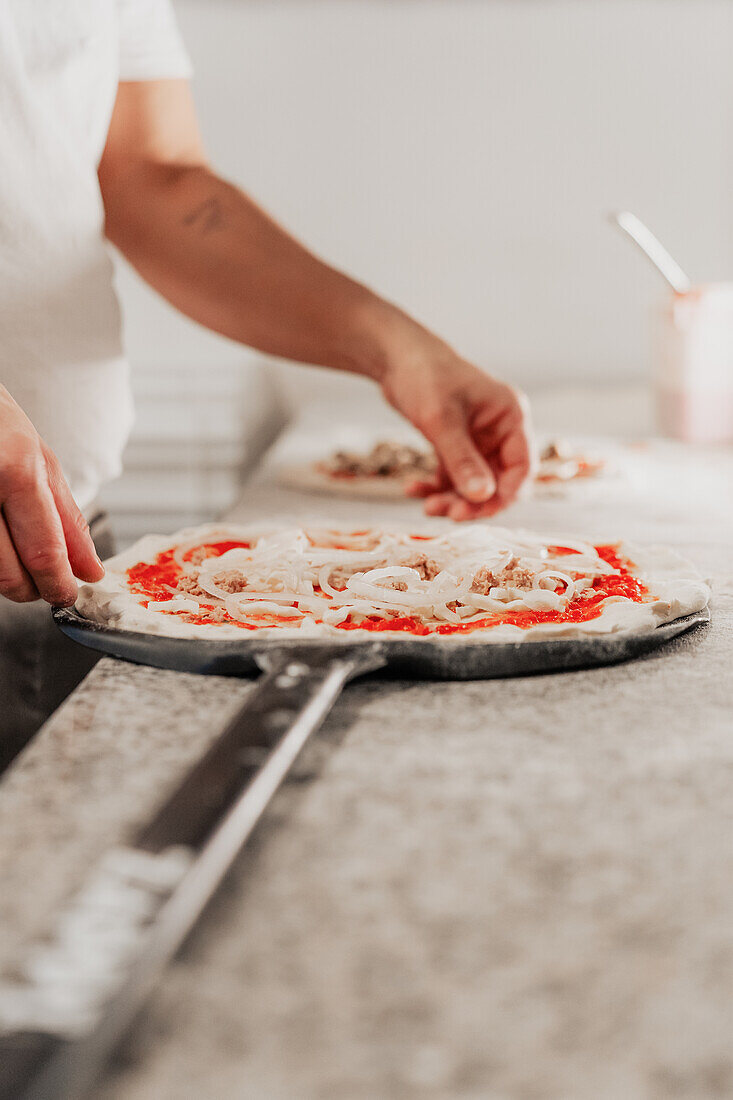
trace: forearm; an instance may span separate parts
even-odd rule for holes
[[[275,356],[361,373],[378,381],[386,399],[427,437],[436,449],[441,464],[434,482],[413,487],[425,497],[428,512],[464,519],[490,516],[513,500],[530,467],[526,405],[519,394],[461,358],[438,337],[363,286],[330,268],[290,237],[240,191],[218,178],[207,166],[189,85],[183,80],[121,81],[99,170],[108,235],[152,286],[182,311],[205,326]]]
[[[395,307],[313,256],[235,187],[220,179],[205,166],[168,168],[151,164],[136,168],[133,178],[103,181],[108,236],[149,283],[182,312],[217,332],[273,355],[364,374],[380,381],[392,363],[405,355],[414,359],[423,347],[434,355],[441,342]]]

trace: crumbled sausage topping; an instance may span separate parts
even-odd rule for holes
[[[437,459],[433,451],[419,449],[410,445],[386,441],[382,441],[375,444],[367,454],[342,450],[335,452],[327,464],[328,471],[335,476],[386,477],[425,477],[433,475],[437,468]]]
[[[497,574],[487,567],[480,568],[475,575],[471,587],[472,592],[487,596],[492,588],[497,587],[528,589],[532,587],[534,576],[533,571],[522,565],[517,557],[513,557],[504,569]]]
[[[424,554],[418,554],[404,561],[402,564],[417,571],[422,579],[428,581],[433,580],[441,571],[441,566],[433,559]]]
[[[190,596],[202,597],[206,597],[207,593],[200,586],[196,578],[192,576],[184,574],[179,579],[177,585],[177,590]]]
[[[234,569],[223,571],[214,575],[212,579],[213,584],[224,591],[231,593],[237,593],[245,590],[247,586],[247,577],[239,570]]]
[[[403,580],[396,578],[389,579],[389,578],[381,582],[381,587],[383,587],[400,592],[405,592],[409,589],[407,583]]]

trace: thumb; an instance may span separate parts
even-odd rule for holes
[[[476,447],[471,436],[465,414],[459,409],[446,409],[440,418],[440,422],[431,440],[436,448],[440,459],[457,492],[468,501],[474,503],[483,503],[492,498],[496,491],[496,481],[489,466]]]

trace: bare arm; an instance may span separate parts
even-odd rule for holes
[[[121,84],[99,176],[105,208],[107,234],[151,285],[188,316],[226,336],[278,356],[362,374],[380,383],[386,398],[427,436],[438,451],[442,467],[437,482],[416,487],[433,514],[449,514],[457,519],[493,514],[512,500],[530,468],[524,404],[515,391],[466,362],[436,336],[370,290],[323,263],[290,236],[240,190],[219,178],[206,163],[189,88],[183,80]]]

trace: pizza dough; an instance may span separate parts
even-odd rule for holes
[[[355,639],[393,631],[418,643],[437,637],[479,644],[645,631],[706,606],[711,592],[692,565],[668,550],[618,544],[594,547],[577,539],[552,539],[481,523],[405,531],[374,530],[355,532],[290,527],[213,525],[187,529],[172,536],[148,536],[107,562],[104,580],[80,586],[77,610],[92,620],[123,629],[206,640],[240,638],[256,632],[265,637]]]
[[[610,475],[608,459],[590,453],[576,445],[571,444],[564,440],[551,440],[540,450],[539,464],[533,480],[533,490],[536,495],[564,495],[570,487],[574,488]]]
[[[299,491],[318,493],[353,499],[392,501],[405,500],[408,479],[401,477],[377,477],[369,476],[333,477],[324,471],[320,462],[311,463],[292,463],[281,466],[277,472],[277,480],[281,486]]]
[[[383,440],[363,449],[336,449],[326,456],[311,461],[281,466],[279,473],[280,482],[296,489],[334,494],[349,497],[393,500],[403,498],[407,485],[416,480],[428,479],[437,473],[438,464],[435,452],[423,442],[417,445],[403,441]]]
[[[425,444],[420,445],[392,440],[381,440],[361,450],[341,449],[311,461],[289,462],[278,468],[279,484],[293,489],[361,499],[399,500],[405,497],[406,486],[415,481],[429,479],[438,467],[434,451]],[[561,440],[552,440],[541,449],[538,468],[529,488],[536,497],[561,497],[614,477],[615,472],[607,457],[588,451],[587,447]]]

